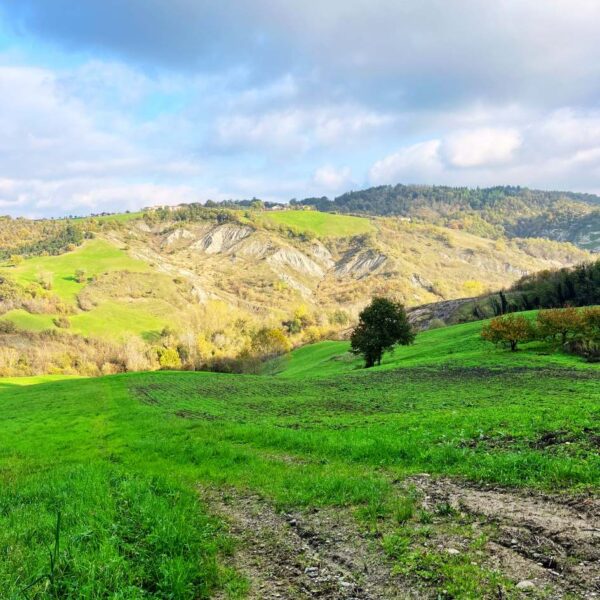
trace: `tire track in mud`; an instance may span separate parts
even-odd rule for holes
[[[514,581],[529,580],[548,598],[574,597],[587,599],[600,598],[600,498],[547,495],[535,492],[517,492],[472,486],[447,479],[435,479],[425,474],[405,479],[401,485],[412,484],[422,495],[423,508],[430,509],[445,503],[457,510],[476,516],[486,524],[493,524],[496,530],[487,546],[489,564]]]
[[[390,568],[377,541],[358,531],[352,513],[339,509],[321,509],[308,512],[288,514],[279,513],[259,495],[242,493],[234,490],[222,491],[201,487],[201,496],[215,513],[228,523],[229,531],[239,542],[234,558],[234,566],[250,580],[249,598],[257,600],[283,599],[294,600],[318,598],[336,600],[414,600],[424,597],[390,575]]]
[[[229,532],[238,542],[232,561],[234,567],[248,578],[250,585],[249,598],[294,600],[318,598],[336,600],[387,600],[437,598],[439,591],[413,579],[391,575],[391,565],[382,549],[380,537],[366,534],[359,529],[350,509],[320,508],[302,512],[280,513],[260,495],[231,489],[221,490],[199,487],[200,495],[213,512],[228,524]],[[519,492],[479,487],[455,480],[433,478],[423,473],[396,483],[402,495],[411,487],[418,491],[420,508],[434,512],[444,504],[475,519],[472,525],[488,537],[483,559],[486,566],[516,583],[526,581],[532,583],[532,588],[512,591],[518,597],[551,600],[600,599],[600,500],[589,497],[565,497],[544,495],[536,492]],[[438,542],[444,543],[443,532],[438,531]]]

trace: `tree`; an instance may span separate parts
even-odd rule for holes
[[[497,344],[501,343],[509,346],[512,351],[516,351],[518,343],[532,340],[536,334],[533,326],[529,319],[522,315],[509,314],[504,316],[494,318],[482,328],[481,335],[482,339]]]
[[[359,314],[359,322],[351,335],[351,351],[355,354],[362,354],[365,360],[365,367],[369,368],[377,364],[381,364],[381,360],[384,353],[393,349],[397,344],[406,345],[412,344],[415,338],[415,334],[408,320],[403,305],[383,297],[375,297],[370,304]]]
[[[265,209],[265,205],[263,201],[259,199],[253,198],[251,202],[250,203],[250,207],[255,210],[263,210]]]
[[[252,337],[251,346],[252,351],[256,356],[260,356],[265,358],[277,356],[289,352],[291,348],[290,342],[285,335],[282,329],[264,327],[255,332]]]
[[[574,335],[578,333],[583,327],[583,323],[582,314],[575,308],[569,307],[562,309],[557,309],[539,310],[537,317],[537,321],[539,333],[541,337],[554,339],[557,335],[560,335],[563,346],[567,341],[569,334]]]
[[[87,274],[85,270],[83,269],[77,269],[75,273],[75,280],[79,283],[83,283],[85,282],[87,278]]]

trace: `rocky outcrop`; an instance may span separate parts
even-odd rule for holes
[[[430,293],[435,294],[435,289],[433,283],[424,277],[417,273],[413,273],[410,278],[410,282],[414,285],[422,288]]]
[[[171,246],[182,240],[187,240],[194,239],[194,234],[187,230],[182,228],[178,228],[171,232],[163,241],[163,245],[167,247]]]
[[[361,279],[373,273],[381,268],[388,260],[387,256],[373,249],[365,250],[353,250],[347,253],[336,266],[335,271],[336,278],[349,277],[356,279]]]
[[[309,250],[313,257],[322,264],[328,269],[330,269],[335,266],[335,261],[334,261],[330,251],[321,243],[316,241],[309,246]]]
[[[216,254],[229,252],[242,240],[250,236],[253,231],[250,227],[232,224],[225,224],[212,228],[191,245],[190,249],[203,251],[208,254]]]
[[[267,262],[274,267],[289,267],[307,276],[322,278],[324,275],[324,269],[318,264],[310,258],[295,248],[289,247],[282,247],[277,250],[267,258]]]

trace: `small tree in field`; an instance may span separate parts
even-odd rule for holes
[[[539,333],[541,337],[555,339],[558,334],[561,339],[561,344],[565,344],[569,335],[574,335],[581,331],[583,324],[582,314],[578,309],[571,307],[561,309],[557,309],[539,310],[537,317],[537,321]]]
[[[402,304],[394,302],[385,298],[377,297],[359,314],[359,322],[351,335],[351,348],[353,353],[362,355],[365,360],[365,367],[369,368],[377,364],[381,364],[381,360],[384,353],[393,349],[396,344],[407,345],[412,344],[415,338],[415,334],[407,318],[405,310]]]
[[[510,351],[516,351],[519,343],[532,340],[535,336],[535,331],[531,322],[525,317],[521,315],[508,314],[504,316],[494,318],[482,328],[481,335],[482,339],[497,344],[501,343],[510,347]]]
[[[75,273],[75,280],[79,283],[84,283],[87,279],[87,274],[85,270],[83,269],[77,269]]]

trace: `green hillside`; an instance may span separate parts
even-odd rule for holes
[[[104,239],[93,239],[74,250],[58,256],[43,256],[26,259],[20,265],[0,267],[0,274],[4,272],[20,284],[27,285],[45,279],[51,282],[49,292],[67,303],[75,313],[67,316],[70,324],[69,332],[112,340],[120,340],[132,335],[150,339],[165,326],[176,321],[172,315],[172,304],[160,298],[146,297],[133,299],[119,296],[125,296],[125,286],[111,290],[117,298],[105,297],[94,298],[87,311],[75,310],[78,295],[91,285],[94,280],[103,276],[125,272],[127,281],[133,281],[135,276],[130,275],[142,273],[154,283],[159,291],[173,285],[171,279],[154,273],[147,263],[130,257],[126,252]],[[1,319],[13,322],[20,329],[37,332],[56,329],[54,319],[60,315],[56,313],[32,313],[18,307],[3,314]],[[79,269],[85,272],[84,281],[77,281],[75,274]]]
[[[279,212],[269,212],[261,215],[261,219],[280,225],[292,228],[302,232],[307,232],[318,237],[345,237],[359,235],[375,231],[373,224],[366,218],[344,215],[329,214],[315,211],[299,210],[288,210]]]
[[[495,369],[523,367],[531,368],[558,367],[573,369],[590,369],[597,370],[597,366],[583,362],[575,356],[555,352],[549,353],[547,345],[541,342],[533,342],[523,345],[521,351],[514,353],[507,352],[501,348],[495,348],[479,337],[484,320],[426,331],[418,335],[414,345],[397,347],[393,353],[385,356],[382,365],[373,369],[374,372],[400,368],[423,367],[441,368],[484,367]],[[362,368],[362,359],[349,353],[349,342],[324,341],[313,345],[302,347],[292,352],[285,361],[278,360],[273,367],[279,377],[289,378],[320,377],[333,376],[349,373]],[[538,311],[531,311],[524,313],[534,320]]]
[[[405,478],[424,473],[495,485],[597,493],[600,488],[600,458],[597,451],[600,368],[558,354],[546,355],[543,347],[532,345],[515,354],[490,348],[477,340],[480,323],[435,330],[419,336],[416,345],[398,351],[379,368],[358,371],[343,342],[327,342],[295,350],[279,377],[165,371],[24,385],[0,384],[0,547],[12,550],[0,555],[0,579],[5,597],[26,597],[97,598],[204,598],[222,589],[225,598],[244,597],[250,584],[235,565],[237,533],[229,533],[212,502],[215,489],[231,504],[240,496],[302,516],[312,511],[333,510],[358,527],[396,566],[396,572],[424,597],[481,598],[516,597],[515,581],[486,561],[487,542],[499,534],[495,527],[449,507],[424,508],[416,483],[404,485]],[[59,511],[61,516],[59,557],[52,572],[48,559]],[[438,548],[438,536],[460,543],[461,553],[449,554]]]
[[[65,300],[72,301],[85,285],[76,281],[75,276],[76,271],[80,269],[85,271],[87,277],[93,277],[101,273],[110,271],[125,270],[143,272],[149,270],[149,266],[144,262],[129,257],[127,253],[102,239],[94,239],[85,243],[80,247],[70,252],[55,256],[41,256],[28,259],[16,267],[5,266],[0,268],[0,272],[4,272],[19,282],[25,284],[35,282],[45,273],[50,274],[52,279],[52,291]]]

